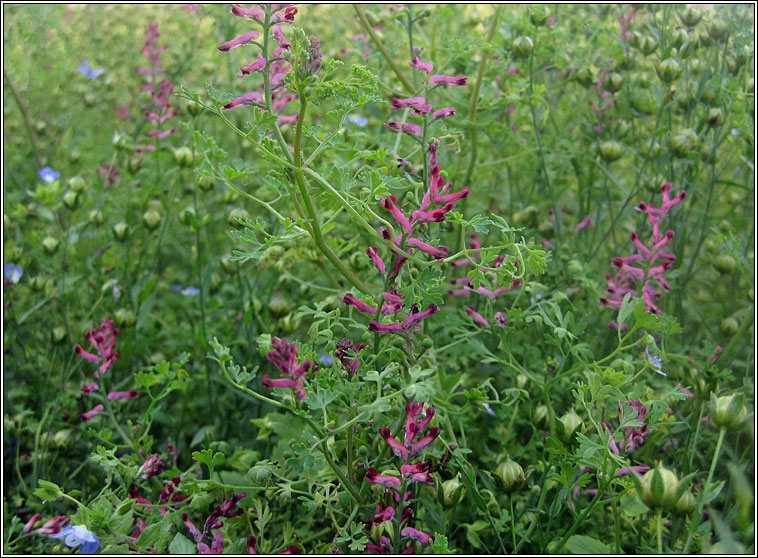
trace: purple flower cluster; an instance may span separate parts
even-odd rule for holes
[[[300,400],[305,398],[306,392],[303,388],[303,378],[308,371],[314,368],[314,363],[309,358],[298,365],[297,360],[298,345],[288,343],[286,338],[280,339],[273,338],[272,343],[273,349],[267,353],[266,358],[273,363],[287,377],[283,378],[272,379],[267,375],[262,376],[262,382],[264,386],[274,388],[292,388],[294,396]]]
[[[192,522],[187,513],[182,513],[182,520],[189,530],[191,536],[197,544],[197,550],[204,554],[221,554],[223,550],[223,535],[220,531],[216,531],[211,540],[211,532],[221,528],[224,524],[221,518],[231,518],[242,514],[244,510],[238,509],[234,509],[237,505],[239,501],[247,496],[244,492],[234,496],[231,500],[225,500],[222,505],[214,507],[205,522],[202,533]],[[210,546],[206,543],[210,542]]]
[[[645,423],[638,427],[623,427],[623,439],[617,444],[612,437],[613,428],[610,422],[602,423],[605,435],[609,437],[609,448],[617,455],[621,455],[621,452],[630,453],[637,447],[643,444],[646,436],[652,431]],[[634,422],[642,422],[649,409],[638,400],[630,400],[625,404],[637,411],[637,416]],[[620,423],[622,417],[622,407],[618,406],[618,418]]]
[[[628,256],[614,258],[610,264],[619,271],[614,275],[609,272],[606,276],[607,283],[606,296],[599,299],[599,304],[620,309],[624,297],[627,293],[636,298],[638,293],[634,283],[641,283],[641,295],[649,312],[657,313],[662,310],[652,301],[660,298],[661,292],[652,286],[653,278],[663,292],[668,292],[671,287],[662,274],[672,266],[676,258],[674,254],[662,250],[674,236],[674,230],[669,230],[660,235],[660,220],[666,217],[670,209],[686,198],[686,191],[682,191],[674,198],[670,198],[671,184],[667,182],[661,185],[663,199],[660,209],[641,201],[635,209],[647,214],[652,230],[652,236],[648,246],[641,242],[636,231],[631,232],[631,239],[636,249],[636,253]],[[643,267],[634,267],[635,262]]]

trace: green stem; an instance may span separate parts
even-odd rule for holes
[[[601,501],[601,497],[604,493],[610,482],[606,482],[602,487],[599,487],[598,491],[589,505],[584,508],[580,516],[576,518],[571,526],[559,543],[555,551],[556,555],[560,553],[568,540],[576,531],[580,526],[588,515],[594,510]]]
[[[358,18],[364,29],[369,35],[393,71],[396,75],[406,91],[411,94],[415,92],[415,90],[402,73],[378,36],[375,32],[366,18],[361,7],[357,4],[354,4],[353,6]]]
[[[6,71],[3,69],[3,75],[16,102],[23,115],[25,128],[31,143],[35,158],[40,170],[43,166],[43,162],[38,150],[35,136],[32,129],[28,110],[15,86]]]
[[[513,503],[513,493],[509,494],[510,513],[511,529],[512,535],[513,553],[516,554],[516,538],[515,523]]]
[[[658,554],[663,554],[662,537],[662,508],[658,508],[656,516],[657,544],[657,550]]]

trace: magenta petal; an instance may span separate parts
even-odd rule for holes
[[[218,50],[226,52],[237,48],[248,43],[257,39],[260,35],[260,33],[256,31],[251,31],[243,35],[234,39],[221,43],[217,46]]]

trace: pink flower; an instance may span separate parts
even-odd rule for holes
[[[217,46],[218,50],[225,52],[232,50],[249,43],[259,38],[260,33],[256,31],[251,31],[243,35],[234,39],[221,43]]]
[[[339,300],[349,305],[354,307],[360,311],[371,314],[376,314],[376,308],[373,307],[355,298],[353,294],[348,292],[341,298]]]
[[[422,131],[420,126],[413,124],[401,122],[391,121],[383,124],[384,126],[389,129],[394,131],[416,136],[422,136]]]
[[[137,398],[139,395],[135,389],[130,391],[120,391],[112,392],[108,393],[107,398],[109,401],[126,399],[130,399]]]
[[[288,42],[284,36],[280,26],[278,25],[274,25],[271,30],[274,37],[280,49],[284,49],[287,50],[291,48],[291,44]]]
[[[64,516],[54,516],[43,525],[35,530],[35,533],[42,535],[50,535],[59,533],[62,529],[68,525],[69,521],[68,517]]]
[[[104,410],[104,406],[101,404],[97,404],[91,411],[84,413],[80,415],[80,421],[88,421],[95,417],[98,414]]]
[[[41,514],[34,514],[27,522],[22,529],[21,534],[24,535],[28,535],[32,530],[35,523],[41,518]]]
[[[400,470],[402,476],[406,478],[411,482],[421,482],[433,486],[434,482],[430,477],[428,460],[421,463],[413,465],[401,465]]]
[[[236,77],[243,77],[244,75],[248,75],[254,72],[260,71],[264,68],[266,64],[266,60],[259,51],[258,53],[256,61],[246,66],[240,68],[240,73],[236,74]]]
[[[165,131],[157,130],[148,131],[146,135],[149,137],[157,137],[160,139],[167,137],[175,133],[175,127]]]
[[[431,540],[434,540],[434,536],[429,535],[419,530],[412,527],[404,527],[401,532],[401,536],[405,537],[409,537],[411,540],[421,542],[424,544],[429,545]]]
[[[406,99],[391,98],[391,109],[411,108],[417,105],[424,105],[425,101],[424,97],[414,97]]]
[[[230,14],[247,19],[263,22],[265,16],[263,11],[259,8],[243,8],[238,4],[232,4]]]
[[[445,86],[463,86],[468,84],[467,77],[466,75],[453,76],[437,75],[432,75],[427,82],[431,85],[439,84]]]
[[[293,23],[295,16],[298,12],[297,8],[291,7],[286,7],[284,14],[278,13],[274,14],[272,21],[275,23]]]
[[[81,388],[81,391],[86,395],[90,394],[91,392],[99,389],[97,383],[93,382],[91,383],[86,385]]]
[[[371,259],[374,265],[381,274],[384,275],[386,274],[386,268],[383,260],[379,257],[378,252],[378,248],[375,246],[370,246],[366,251],[367,254]]]
[[[497,325],[504,328],[506,323],[508,320],[507,319],[502,312],[496,312],[494,316],[496,324]]]
[[[379,475],[376,469],[367,467],[366,472],[364,479],[367,482],[375,484],[379,484],[389,488],[400,487],[402,483],[397,477]]]
[[[448,249],[444,247],[436,248],[416,238],[410,238],[406,241],[408,245],[416,248],[425,253],[430,255],[436,259],[440,261],[444,259],[448,254]]]
[[[148,457],[138,470],[137,474],[142,480],[146,480],[151,477],[156,476],[166,467],[164,460],[156,454],[153,454]]]
[[[335,357],[339,359],[343,365],[351,374],[351,376],[355,374],[360,363],[360,359],[356,355],[365,348],[365,344],[360,342],[356,343],[348,339],[341,339],[336,344]]]
[[[429,63],[425,63],[421,61],[421,60],[418,56],[414,56],[411,62],[410,61],[410,66],[423,71],[429,74],[433,69],[433,64]]]
[[[263,98],[260,92],[254,91],[245,94],[232,100],[222,107],[222,110],[228,110],[239,106],[256,104],[263,105]]]
[[[490,323],[486,319],[476,312],[473,306],[469,305],[470,306],[466,306],[465,311],[466,315],[471,316],[477,324],[481,326],[487,328],[491,328]]]
[[[391,195],[387,198],[383,198],[380,202],[383,208],[390,212],[406,234],[410,234],[412,230],[412,225],[404,215],[397,205],[396,199],[394,195]]]
[[[387,506],[383,511],[382,508],[381,503],[377,505],[376,512],[372,519],[374,525],[378,525],[385,522],[393,519],[395,514],[395,510],[392,506]]]
[[[578,233],[592,223],[592,218],[588,215],[584,217],[584,219],[575,227],[574,232],[574,234]]]
[[[378,430],[380,434],[385,441],[389,445],[393,452],[396,456],[401,458],[403,461],[407,461],[408,457],[408,449],[395,440],[392,436],[388,428],[383,428]]]
[[[101,325],[84,334],[97,351],[98,355],[92,354],[84,350],[78,343],[75,348],[75,352],[87,360],[95,364],[100,364],[99,369],[95,372],[95,376],[99,378],[99,374],[106,372],[111,369],[115,362],[119,357],[119,353],[115,352],[115,340],[118,333],[118,329],[113,327],[115,322],[112,320],[103,319]]]
[[[445,118],[456,115],[456,109],[453,107],[447,107],[434,111],[431,115],[431,119],[440,119]]]

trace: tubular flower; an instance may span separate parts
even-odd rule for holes
[[[662,250],[674,236],[674,230],[669,230],[660,235],[660,219],[667,216],[669,209],[681,202],[687,196],[684,190],[674,198],[670,198],[671,183],[662,183],[663,203],[658,209],[642,201],[635,209],[647,214],[652,230],[651,240],[648,245],[642,243],[636,231],[631,232],[631,239],[637,253],[629,256],[613,258],[611,265],[619,270],[615,275],[610,273],[606,274],[607,289],[599,300],[600,304],[619,309],[626,294],[636,297],[638,291],[634,283],[642,283],[641,296],[648,311],[655,314],[662,310],[653,302],[661,297],[661,291],[667,293],[671,287],[662,275],[673,265],[676,258],[673,254]],[[629,264],[644,262],[642,269]],[[660,291],[653,286],[654,279]],[[660,258],[661,262],[655,265]]]
[[[336,343],[335,357],[336,357],[350,373],[352,377],[355,373],[360,363],[360,360],[357,355],[361,351],[365,348],[365,344],[360,342],[356,343],[348,339],[342,339]]]
[[[272,21],[276,23],[293,23],[295,16],[298,12],[297,8],[291,7],[287,7],[283,13],[275,13]]]
[[[261,23],[264,19],[264,12],[259,8],[243,8],[237,4],[232,4],[230,14],[247,19],[251,20],[255,20]]]
[[[489,322],[478,313],[475,310],[473,306],[469,305],[470,306],[466,306],[465,311],[466,315],[472,317],[477,324],[483,327],[487,328],[491,327]]]
[[[112,392],[108,393],[107,398],[109,401],[126,399],[130,399],[137,398],[139,395],[135,389],[130,391],[124,391]]]
[[[251,31],[241,36],[231,40],[221,43],[217,46],[218,50],[225,52],[232,50],[249,43],[259,38],[260,33],[256,31]]]
[[[257,104],[263,104],[263,97],[261,93],[254,91],[245,94],[230,101],[222,107],[222,110],[228,110],[239,106]]]
[[[240,67],[240,73],[236,74],[236,77],[242,77],[261,70],[266,66],[266,60],[259,51],[257,54],[258,58],[256,61],[246,66]]]
[[[269,361],[273,362],[287,378],[272,379],[267,375],[263,375],[262,382],[267,387],[293,388],[295,397],[301,400],[305,398],[306,393],[303,389],[302,379],[305,375],[313,366],[313,362],[309,359],[305,360],[301,364],[297,365],[297,357],[298,345],[288,343],[286,338],[280,339],[272,338],[272,345],[273,349],[267,353],[266,357]]]
[[[429,63],[422,62],[418,56],[414,56],[411,62],[410,61],[410,66],[425,72],[429,75],[433,70],[433,64]]]
[[[369,324],[369,331],[379,333],[396,333],[412,331],[416,327],[418,323],[432,314],[437,312],[441,309],[433,304],[429,304],[428,309],[420,312],[415,304],[411,309],[411,313],[400,323],[388,324],[380,324],[372,319]]]
[[[421,482],[430,485],[434,485],[434,481],[430,477],[428,460],[421,463],[413,465],[401,465],[400,470],[402,476],[406,478],[411,482]]]
[[[400,487],[402,483],[398,477],[379,475],[376,469],[368,467],[366,469],[366,473],[364,480],[369,483],[382,485],[389,488]]]
[[[402,122],[392,121],[390,121],[384,124],[385,127],[391,130],[403,133],[420,137],[422,136],[422,131],[420,126],[413,124]]]
[[[404,527],[401,532],[401,536],[408,537],[414,541],[422,542],[424,544],[429,545],[430,541],[434,540],[434,536],[425,533],[419,530],[412,527]]]
[[[80,417],[81,421],[89,421],[104,410],[104,406],[101,404],[97,404],[91,411],[81,414]]]
[[[116,361],[119,357],[119,353],[114,351],[116,337],[118,333],[118,329],[113,327],[115,322],[112,320],[103,319],[101,325],[85,333],[86,337],[95,348],[97,352],[97,355],[85,351],[78,343],[75,348],[75,352],[87,360],[95,364],[100,364],[98,370],[96,370],[95,375],[97,377],[111,369]]]
[[[59,533],[63,528],[67,526],[69,522],[69,518],[65,516],[54,516],[44,524],[40,527],[34,530],[36,534],[45,535],[53,535]]]
[[[435,120],[436,119],[440,119],[447,118],[456,114],[456,109],[453,107],[444,107],[446,108],[439,109],[435,111],[431,114],[431,119]]]
[[[156,476],[166,467],[164,460],[158,454],[153,454],[147,458],[137,471],[137,475],[143,480],[146,480],[151,477]]]
[[[405,434],[402,445],[395,439],[387,428],[378,430],[382,437],[388,444],[396,456],[407,462],[409,458],[423,451],[439,434],[439,428],[430,428],[428,435],[420,440],[416,441],[416,436],[425,430],[433,418],[435,411],[433,407],[427,407],[425,418],[417,420],[423,408],[423,403],[412,402],[406,404],[405,411],[406,411]],[[423,469],[406,469],[406,473],[424,473]]]
[[[437,84],[445,86],[464,86],[468,84],[467,77],[466,75],[453,76],[437,75],[431,75],[428,81],[429,85],[433,85]]]

